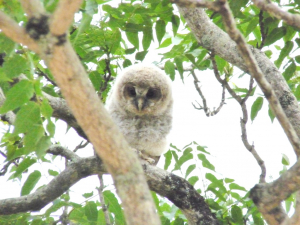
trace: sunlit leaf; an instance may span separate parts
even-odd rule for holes
[[[30,193],[33,189],[37,183],[40,179],[41,178],[41,174],[40,171],[35,170],[35,171],[30,174],[26,180],[23,186],[22,187],[21,192],[21,196],[27,195],[30,194]]]
[[[241,208],[235,205],[234,204],[231,208],[231,215],[235,223],[239,224],[243,224],[244,220],[243,222],[243,214]]]
[[[263,99],[262,97],[258,97],[253,104],[251,108],[251,120],[253,121],[256,117],[258,113],[261,109],[263,104]]]
[[[275,28],[271,31],[272,32],[268,34],[266,39],[265,40],[265,46],[268,46],[272,44],[281,38],[286,34],[286,28],[284,27],[278,27],[280,28]]]
[[[95,202],[89,201],[91,202],[87,202],[87,203],[84,208],[85,208],[85,214],[88,220],[91,221],[97,221],[98,217],[98,213],[97,206]]]
[[[155,26],[157,39],[160,45],[161,42],[163,37],[164,37],[166,30],[166,24],[164,20],[158,20],[156,23],[156,28]]]
[[[22,80],[11,88],[8,92],[6,96],[6,100],[0,109],[0,114],[5,113],[11,110],[13,110],[20,106],[29,101],[29,99],[33,96],[34,90],[32,82],[31,82],[27,80]]]
[[[175,76],[175,67],[173,63],[169,60],[165,62],[165,66],[164,66],[166,74],[168,74],[170,76],[171,80],[173,80],[174,82]]]

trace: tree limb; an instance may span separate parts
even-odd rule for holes
[[[5,35],[12,40],[18,43],[22,44],[26,46],[32,50],[39,54],[40,52],[38,45],[36,42],[34,42],[26,32],[24,28],[20,27],[16,22],[1,11],[0,12],[0,28]]]
[[[65,35],[67,30],[71,24],[74,18],[74,13],[76,13],[82,3],[82,0],[60,0],[56,9],[52,16],[52,20],[50,24],[50,32],[54,35],[56,36]]]
[[[259,8],[267,12],[271,15],[280,20],[282,20],[286,22],[287,24],[295,27],[300,28],[300,15],[294,14],[289,13],[283,10],[275,4],[273,2],[264,0],[252,0],[255,5]]]
[[[218,55],[230,63],[238,67],[242,70],[248,73],[249,71],[237,48],[236,43],[223,31],[210,20],[203,9],[194,7],[190,8],[181,7],[181,6],[177,4],[179,10],[201,46]],[[278,69],[263,52],[250,46],[250,49],[259,66],[268,82],[270,83],[286,115],[296,131],[299,138],[300,136],[300,108],[296,99],[292,93],[284,78]],[[190,2],[188,0],[183,2]]]
[[[37,12],[37,16],[29,18],[26,29],[35,44],[33,47],[39,46],[39,49],[35,48],[30,48],[37,52],[46,63],[52,73],[76,119],[93,145],[97,153],[104,161],[109,171],[113,178],[119,195],[122,200],[126,220],[128,224],[151,224],[156,225],[161,223],[155,211],[155,206],[147,184],[138,158],[129,146],[115,124],[113,123],[96,94],[81,63],[73,49],[70,42],[61,37],[51,33],[49,27],[54,28],[47,16],[41,12]],[[11,26],[9,31],[6,27],[12,20],[5,23],[0,22],[0,29],[10,37],[15,37],[12,35],[22,28]],[[37,1],[32,0],[28,4],[38,4]],[[12,28],[16,31],[11,32]],[[19,41],[16,37],[14,40]]]
[[[68,167],[57,176],[47,185],[26,196],[15,198],[0,200],[0,215],[4,215],[13,214],[30,210],[39,210],[58,197],[66,191],[73,185],[81,179],[85,177],[107,172],[105,166],[97,156],[92,156],[94,157],[81,158],[75,162],[69,164]],[[186,180],[166,171],[150,165],[146,162],[142,162],[147,181],[150,187],[150,189],[167,198],[182,210],[182,211],[187,218],[190,225],[196,225],[200,224],[207,225],[215,225],[219,224],[214,214],[212,214],[208,206],[203,198]]]

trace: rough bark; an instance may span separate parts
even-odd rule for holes
[[[45,62],[51,71],[78,123],[93,145],[97,153],[103,160],[108,170],[112,176],[119,195],[122,200],[126,220],[128,224],[151,224],[156,225],[161,223],[155,211],[154,203],[151,195],[139,161],[137,155],[132,151],[115,124],[113,123],[96,94],[81,63],[66,36],[66,32],[73,18],[73,16],[80,6],[82,0],[75,0],[71,2],[68,0],[61,0],[58,5],[55,12],[51,17],[45,13],[40,1],[36,0],[27,1],[23,0],[22,5],[29,18],[25,30],[3,13],[0,13],[0,28],[4,34],[13,40],[26,45],[32,50],[38,53]],[[70,4],[70,8],[65,6]]]
[[[61,195],[82,178],[89,176],[108,172],[102,162],[97,156],[86,158],[82,158],[78,159],[73,152],[58,146],[53,146],[49,153],[62,155],[66,157],[75,159],[66,169],[57,176],[46,186],[39,189],[35,192],[26,196],[15,198],[0,200],[0,215],[4,215],[13,214],[21,212],[40,210],[49,203]],[[182,211],[187,218],[190,225],[196,225],[200,224],[207,225],[217,225],[219,223],[214,214],[210,210],[204,199],[186,180],[166,171],[150,165],[147,162],[143,162],[143,167],[147,181],[151,190],[156,192],[162,196],[167,198],[182,210]]]
[[[185,19],[187,23],[200,45],[217,55],[223,58],[230,63],[248,73],[248,69],[238,50],[236,43],[229,37],[227,33],[222,30],[211,21],[203,9],[199,8],[188,8],[177,6],[181,14]],[[300,136],[300,109],[297,100],[292,93],[284,78],[278,69],[262,51],[251,46],[249,46],[260,68],[268,81],[271,85],[286,115],[293,126],[299,138]]]

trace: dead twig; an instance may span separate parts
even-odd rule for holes
[[[207,105],[207,102],[205,97],[201,90],[200,86],[199,85],[200,82],[197,77],[194,70],[193,69],[190,71],[194,79],[194,84],[195,88],[197,91],[202,100],[203,106],[202,106],[196,101],[199,106],[200,107],[196,107],[192,102],[192,104],[196,110],[201,110],[203,109],[207,117],[216,115],[221,109],[222,107],[225,103],[225,87],[222,82],[222,96],[220,104],[216,110],[215,107],[213,111],[211,111]]]

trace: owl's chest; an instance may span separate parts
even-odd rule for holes
[[[157,141],[166,136],[169,132],[171,128],[171,122],[168,118],[146,117],[134,117],[130,118],[124,118],[120,121],[119,122],[120,128],[125,137],[129,140],[130,139],[131,141],[136,140],[134,141],[141,140],[148,140]]]

